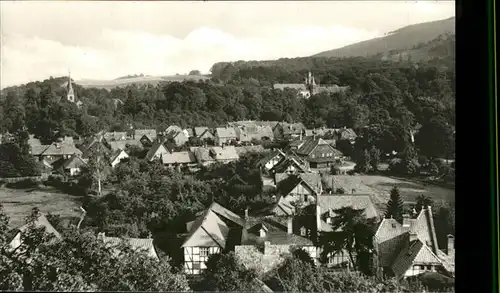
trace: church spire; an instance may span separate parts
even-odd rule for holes
[[[72,86],[71,75],[70,71],[68,71],[68,90],[67,97],[68,101],[75,103],[75,98],[74,91]]]

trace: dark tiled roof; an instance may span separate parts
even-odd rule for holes
[[[284,159],[286,156],[287,155],[280,150],[276,150],[266,154],[262,159],[258,161],[257,166],[263,166],[266,164],[272,159],[279,155],[281,155]]]
[[[146,160],[151,161],[155,155],[156,153],[164,154],[168,153],[167,149],[164,147],[162,143],[156,142],[158,143],[154,143],[152,147],[149,150],[145,158]]]
[[[425,264],[444,265],[441,261],[432,251],[432,250],[418,239],[406,243],[396,258],[392,266],[392,269],[396,276],[401,276],[414,264]]]
[[[194,127],[194,135],[197,137],[201,136],[207,129],[208,131],[208,127]]]
[[[305,237],[295,234],[288,234],[287,227],[287,217],[265,217],[259,218],[249,219],[248,228],[248,237],[242,243],[242,245],[258,245],[268,241],[272,244],[283,245],[298,245],[300,246],[313,245],[312,241]],[[259,231],[262,226],[265,226],[267,231],[265,237],[260,237]]]
[[[366,218],[373,218],[378,217],[378,213],[374,205],[370,195],[319,195],[319,204],[322,211],[325,212],[329,211],[331,209],[333,210],[347,207],[351,207],[355,209],[364,209]]]
[[[71,145],[64,143],[53,143],[46,149],[45,149],[41,155],[45,156],[64,155],[71,155],[75,154],[82,155],[82,152],[73,145]]]
[[[122,140],[118,141],[112,141],[108,142],[109,146],[110,146],[111,150],[115,151],[118,150],[125,150],[127,146],[135,146],[142,147],[142,143],[138,140]]]
[[[285,172],[288,168],[289,167],[293,165],[294,166],[300,171],[303,172],[307,172],[307,168],[296,159],[290,157],[286,159],[281,161],[280,163],[274,166],[271,170],[276,173],[280,173]]]

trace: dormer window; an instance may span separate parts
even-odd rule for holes
[[[327,217],[326,219],[326,223],[329,224],[333,223],[332,222],[331,217]]]
[[[301,227],[300,232],[301,236],[306,236],[307,235],[307,231],[305,227]]]
[[[261,238],[266,237],[266,233],[265,229],[261,228],[259,231],[260,236]]]

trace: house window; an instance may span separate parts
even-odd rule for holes
[[[322,157],[325,157],[325,155],[326,154],[322,153]]]
[[[425,270],[425,266],[424,265],[420,265],[419,268],[421,270]]]
[[[326,222],[327,224],[331,224],[332,222],[331,218],[329,217],[327,217]]]
[[[308,200],[308,195],[304,195],[304,202],[307,202]]]
[[[193,270],[199,270],[201,267],[201,263],[199,262],[193,262]]]
[[[200,256],[205,257],[203,256],[208,256],[209,252],[209,248],[207,247],[200,247]]]
[[[302,236],[306,236],[307,232],[305,227],[301,227],[300,231],[301,235]]]
[[[427,268],[427,270],[432,270],[432,266],[430,265],[428,265]]]

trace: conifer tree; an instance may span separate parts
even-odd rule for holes
[[[397,187],[393,187],[390,193],[390,199],[387,204],[386,209],[385,217],[388,218],[393,218],[399,222],[402,223],[403,217],[403,202],[401,198],[399,190]]]

